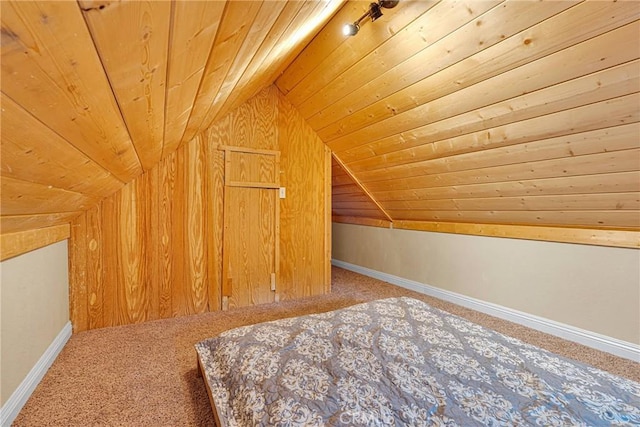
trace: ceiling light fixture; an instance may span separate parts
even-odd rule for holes
[[[357,34],[360,28],[360,24],[366,17],[370,17],[372,23],[383,15],[381,8],[385,8],[390,9],[396,6],[399,2],[399,0],[380,0],[376,3],[370,3],[368,10],[359,18],[353,23],[348,23],[343,26],[343,34],[346,36],[352,36]]]

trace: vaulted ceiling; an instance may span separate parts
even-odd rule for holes
[[[65,222],[142,173],[263,88],[274,83],[333,152],[333,208],[334,220],[416,228],[424,224],[503,224],[633,231],[632,247],[640,229],[640,2],[587,1],[403,0],[374,23],[366,19],[355,37],[342,36],[341,26],[358,18],[368,8],[369,1],[222,1],[124,2],[83,0],[51,2],[2,1],[2,173],[1,222],[3,233]]]
[[[1,208],[3,232],[35,228],[67,221],[152,167],[216,120],[272,83],[342,4],[342,0],[316,1],[124,1],[83,0],[76,1],[1,1],[2,38],[2,150],[1,155],[2,191]]]
[[[451,224],[496,224],[638,230],[640,226],[640,37],[640,2],[580,1],[450,1],[402,2],[374,23],[366,22],[356,36],[345,40],[339,35],[339,26],[362,11],[356,3],[345,6],[275,83],[334,153],[334,220],[367,224],[439,230]],[[637,232],[628,243],[637,247],[640,243]]]

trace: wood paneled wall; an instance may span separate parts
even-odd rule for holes
[[[336,222],[342,222],[383,227],[390,227],[391,223],[391,218],[345,166],[337,158],[332,158],[332,220]]]
[[[220,285],[222,266],[224,155],[217,147],[222,145],[281,151],[280,183],[286,188],[287,198],[280,201],[280,276],[277,280],[280,300],[323,293],[329,291],[330,223],[330,157],[328,150],[290,104],[271,86],[226,116],[135,180],[81,215],[72,223],[70,251],[70,302],[72,322],[76,331],[210,311],[220,309]]]

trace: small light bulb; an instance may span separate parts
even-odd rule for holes
[[[342,31],[344,36],[352,36],[358,33],[359,27],[356,23],[352,24],[348,23],[343,26],[343,30]]]

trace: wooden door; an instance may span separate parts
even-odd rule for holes
[[[278,192],[279,160],[279,152],[267,150],[255,150],[236,147],[223,147],[225,151],[224,231],[223,236],[222,305],[224,311],[229,308],[272,302],[276,299],[275,289],[278,272],[279,196]]]

